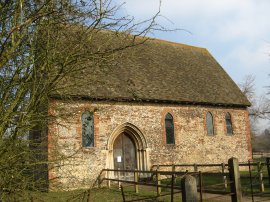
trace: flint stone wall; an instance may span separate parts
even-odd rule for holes
[[[92,185],[103,168],[108,168],[109,160],[109,152],[107,148],[108,139],[116,127],[127,122],[132,124],[139,128],[145,137],[147,143],[149,158],[148,170],[154,164],[209,163],[219,163],[226,162],[232,156],[238,158],[241,163],[251,158],[250,133],[248,115],[246,108],[231,108],[204,106],[188,105],[136,103],[116,102],[103,102],[82,100],[74,102],[66,102],[59,100],[52,100],[49,107],[49,113],[58,118],[49,124],[48,131],[48,137],[49,143],[48,147],[49,159],[58,163],[51,163],[49,173],[50,189],[65,189],[88,188]],[[89,111],[94,113],[94,122],[95,144],[94,148],[82,148],[81,131],[81,116],[84,111]],[[164,120],[165,116],[169,111],[174,117],[175,137],[175,145],[166,145],[165,135]],[[212,113],[214,120],[214,136],[208,136],[206,128],[206,114],[208,111]],[[226,130],[225,115],[228,111],[231,114],[233,127],[233,136],[227,135]]]

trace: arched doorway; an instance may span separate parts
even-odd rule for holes
[[[149,169],[150,164],[149,161],[149,150],[147,146],[146,140],[143,134],[137,127],[130,123],[125,123],[115,128],[115,129],[110,136],[108,140],[107,146],[108,154],[107,168],[114,169],[132,169],[145,170]]]
[[[113,153],[114,165],[114,169],[118,169],[123,170],[123,169],[128,170],[133,170],[137,168],[136,148],[135,144],[126,132],[122,133],[115,139],[113,146]]]

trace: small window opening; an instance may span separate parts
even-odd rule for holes
[[[207,112],[206,118],[207,130],[207,134],[211,136],[214,135],[213,119],[213,117],[211,113],[209,112]]]
[[[174,126],[173,117],[170,113],[167,113],[165,119],[166,136],[166,144],[175,144],[174,130]]]
[[[94,121],[93,114],[87,111],[82,114],[82,146],[85,147],[94,147]]]
[[[232,135],[233,133],[232,122],[230,113],[226,113],[226,114],[225,118],[226,122],[227,135]]]

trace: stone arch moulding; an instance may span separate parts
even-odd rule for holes
[[[125,123],[116,127],[110,136],[107,143],[108,158],[107,159],[107,167],[111,169],[114,169],[113,153],[113,147],[115,139],[121,134],[126,132],[133,141],[136,147],[137,168],[139,170],[148,170],[150,165],[149,160],[149,148],[147,147],[147,143],[145,137],[139,128],[134,125],[130,123]]]

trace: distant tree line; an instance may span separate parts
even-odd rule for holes
[[[253,151],[270,151],[270,127],[266,126],[264,127],[266,128],[259,128],[262,127],[259,123],[261,121],[267,122],[268,120],[270,123],[270,101],[268,96],[270,92],[270,86],[266,87],[268,91],[265,95],[258,96],[255,91],[255,76],[253,75],[247,75],[239,85],[239,86],[242,91],[247,97],[251,103],[251,107],[248,108],[249,112],[252,140],[252,147]]]
[[[252,137],[252,145],[253,151],[268,151],[269,153],[270,149],[270,126],[269,128],[264,130],[264,131],[260,133],[255,136]]]

